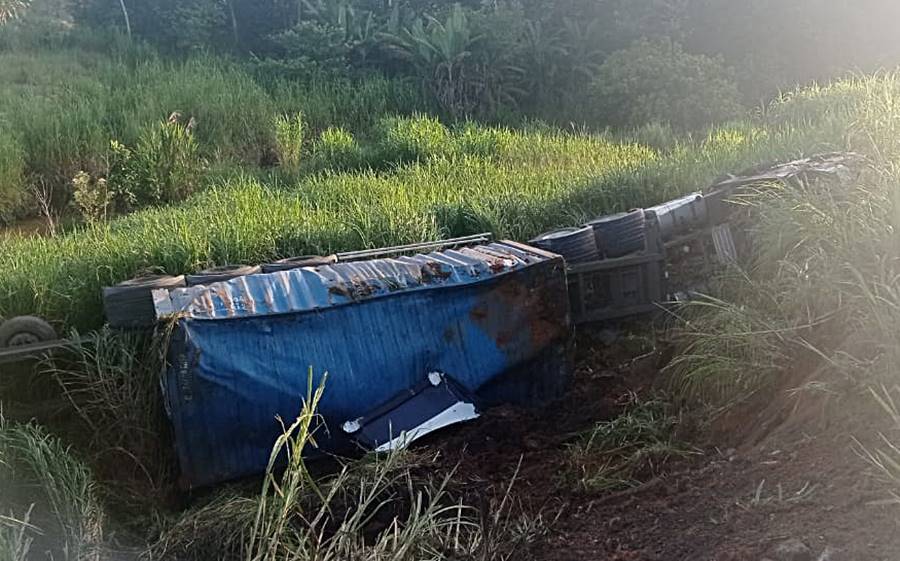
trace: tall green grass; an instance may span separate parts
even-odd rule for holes
[[[867,384],[896,383],[895,363],[900,357],[900,257],[896,234],[900,219],[897,206],[900,178],[889,169],[900,157],[899,152],[852,180],[820,180],[761,186],[742,197],[753,219],[746,229],[754,249],[745,272],[728,280],[723,297],[692,303],[682,313],[687,319],[686,345],[669,369],[685,394],[726,405],[785,382],[838,395]]]
[[[10,220],[23,211],[27,194],[25,174],[24,152],[17,137],[7,130],[4,134],[3,130],[7,125],[0,119],[0,223]]]
[[[102,329],[85,336],[72,335],[75,341],[63,359],[48,358],[41,367],[42,372],[56,380],[78,420],[82,436],[78,444],[85,450],[99,480],[108,487],[113,487],[120,505],[152,513],[146,506],[160,500],[171,481],[174,463],[158,377],[163,367],[167,340],[165,331],[153,336]],[[66,422],[75,425],[70,417]]]
[[[303,81],[272,80],[264,86],[238,64],[221,58],[199,56],[180,61],[166,60],[139,46],[122,46],[107,53],[70,46],[65,49],[38,48],[0,50],[0,219],[12,217],[13,206],[26,194],[28,182],[40,181],[55,186],[59,205],[65,203],[71,179],[81,170],[101,176],[108,164],[110,142],[114,140],[131,147],[147,128],[177,112],[196,123],[195,132],[204,157],[213,161],[254,166],[269,162],[282,141],[272,121],[279,115],[303,113],[313,130],[322,130],[335,124],[355,131],[368,130],[382,115],[408,112],[425,107],[416,88],[405,82],[375,76],[354,80],[311,76]]]
[[[265,184],[247,175],[215,187],[179,206],[146,211],[57,238],[14,238],[3,241],[0,264],[7,272],[0,281],[0,316],[21,315],[26,309],[71,326],[90,329],[102,323],[99,287],[124,279],[146,267],[160,267],[169,272],[187,272],[214,263],[257,262],[291,254],[327,252],[419,241],[456,234],[469,229],[492,229],[500,235],[522,239],[552,225],[585,219],[595,209],[632,206],[638,193],[619,187],[619,181],[655,157],[652,151],[633,145],[619,145],[597,138],[558,134],[536,138],[525,134],[515,137],[520,149],[511,148],[507,161],[501,163],[463,154],[452,158],[442,157],[387,173],[319,174],[293,185]],[[473,221],[460,222],[460,214],[473,215]]]
[[[437,560],[467,559],[485,561],[511,559],[530,544],[543,525],[543,520],[521,515],[510,495],[514,478],[499,499],[486,501],[481,509],[470,506],[456,494],[451,474],[417,475],[428,464],[407,451],[394,451],[343,465],[330,475],[315,477],[304,462],[304,449],[313,446],[320,425],[315,408],[325,388],[310,386],[298,418],[288,426],[273,447],[260,492],[252,495],[235,491],[219,494],[208,502],[187,512],[164,534],[152,550],[157,556],[184,559],[243,559],[247,561],[275,561],[285,559],[304,561],[342,561],[348,559],[370,559],[375,561],[432,559]]]
[[[97,496],[97,488],[89,468],[81,461],[73,456],[61,441],[36,425],[13,423],[0,416],[0,511],[6,516],[10,509],[19,509],[20,520],[0,518],[0,547],[20,553],[27,550],[35,536],[40,535],[54,557],[76,561],[99,559],[99,549],[102,545],[104,513]],[[21,524],[33,514],[34,521],[40,518],[42,527]]]
[[[400,139],[417,150],[417,161],[385,172],[323,173],[288,183],[263,181],[249,176],[232,178],[176,207],[150,210],[53,239],[6,238],[0,256],[0,317],[34,313],[71,327],[94,328],[101,324],[100,287],[124,279],[147,267],[160,267],[171,273],[184,273],[211,264],[263,261],[288,255],[329,252],[411,242],[487,230],[522,241],[552,227],[576,224],[599,214],[655,203],[703,186],[719,174],[739,170],[750,165],[828,149],[852,148],[878,155],[872,139],[889,135],[900,111],[884,100],[900,94],[900,77],[889,75],[834,85],[835,92],[853,91],[853,103],[841,99],[813,120],[805,109],[804,92],[770,110],[776,122],[737,123],[716,128],[701,140],[685,139],[661,154],[640,145],[614,142],[606,137],[541,130],[531,132],[469,126],[441,133],[445,145],[439,150],[428,150],[435,142],[422,143],[421,127],[395,128]],[[801,104],[792,118],[793,103]]]
[[[151,57],[138,62],[76,51],[60,52],[0,53],[0,108],[11,130],[17,132],[22,141],[29,171],[49,177],[70,177],[79,168],[92,169],[104,155],[110,140],[115,139],[127,144],[134,143],[144,126],[165,119],[175,110],[198,121],[196,133],[208,152],[255,162],[261,151],[270,146],[273,133],[270,126],[275,107],[270,97],[246,73],[224,61],[207,58],[190,59],[182,63],[166,61]]]
[[[740,197],[750,218],[744,225],[753,250],[743,271],[726,282],[721,298],[688,305],[685,345],[669,370],[685,394],[718,404],[731,404],[755,393],[788,384],[823,395],[846,395],[870,384],[896,386],[895,364],[900,357],[900,257],[897,234],[900,223],[900,142],[900,83],[896,74],[855,78],[827,87],[814,87],[791,94],[768,110],[768,118],[781,126],[820,127],[824,135],[841,136],[849,147],[869,155],[871,165],[854,178],[805,180],[782,184],[760,185]]]
[[[847,145],[870,156],[869,164],[858,175],[837,179],[809,178],[777,184],[758,185],[741,195],[746,220],[740,225],[749,239],[750,255],[742,269],[723,276],[720,297],[701,300],[681,309],[683,344],[667,372],[681,395],[727,412],[737,403],[766,404],[767,423],[782,420],[777,408],[792,422],[808,424],[812,410],[837,437],[845,423],[854,431],[845,441],[878,478],[885,484],[883,502],[896,504],[900,498],[900,410],[897,396],[900,355],[900,141],[900,93],[896,74],[872,78],[856,78],[825,88],[818,87],[795,92],[769,110],[767,117],[775,123],[806,127],[821,126],[824,133],[845,138]]]

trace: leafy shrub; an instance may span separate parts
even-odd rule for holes
[[[222,41],[222,37],[226,32],[227,17],[224,3],[213,0],[183,0],[176,3],[173,10],[166,14],[167,25],[166,33],[179,50],[202,50]]]
[[[129,202],[138,207],[184,200],[196,190],[203,175],[204,165],[199,153],[199,148],[193,134],[191,124],[184,125],[171,117],[168,121],[157,123],[145,128],[132,152],[123,152],[115,168],[110,170],[110,179],[119,191],[129,198]]]
[[[62,50],[57,52],[0,52],[0,110],[3,114],[5,136],[8,129],[21,145],[25,171],[34,185],[46,185],[54,191],[58,205],[68,203],[72,179],[80,170],[100,178],[107,174],[110,140],[115,138],[130,149],[135,149],[140,139],[159,119],[175,110],[194,117],[198,125],[192,132],[200,153],[217,161],[240,161],[256,164],[274,149],[273,117],[277,112],[271,98],[247,73],[228,63],[207,58],[190,59],[184,62],[168,62],[148,56],[132,61],[81,51]]]
[[[364,160],[361,148],[352,134],[346,130],[338,127],[331,127],[322,132],[314,150],[317,166],[321,168],[331,168],[337,170],[346,170],[355,168],[361,165]]]
[[[197,57],[180,64],[153,61],[139,64],[130,74],[128,87],[115,86],[109,101],[113,115],[101,121],[115,123],[106,138],[121,138],[125,143],[134,141],[147,125],[174,111],[193,117],[197,124],[195,135],[205,154],[215,154],[218,159],[232,159],[253,164],[260,162],[263,155],[270,151],[273,143],[272,117],[276,112],[272,99],[250,75],[232,64],[208,57]],[[121,76],[104,76],[104,83],[118,84]]]
[[[199,147],[193,135],[191,121],[187,125],[181,124],[176,113],[168,121],[160,122],[145,128],[133,149],[115,140],[110,143],[107,158],[107,177],[92,177],[88,172],[80,171],[72,181],[74,200],[83,217],[89,222],[105,221],[114,212],[126,212],[148,206],[182,201],[195,192],[203,178],[206,165],[199,152]]]
[[[467,75],[467,59],[471,58],[472,51],[478,38],[473,31],[469,19],[469,12],[455,3],[443,22],[429,15],[426,20],[419,18],[399,33],[390,37],[400,58],[406,62],[420,79],[424,90],[429,92],[444,110],[456,117],[470,115],[476,106],[475,93],[472,89],[477,85]]]
[[[94,178],[88,173],[80,170],[73,179],[73,196],[75,204],[83,218],[89,223],[101,222],[106,220],[115,201],[115,192],[109,188],[106,178]]]
[[[435,117],[418,114],[411,117],[392,117],[383,119],[380,124],[381,148],[388,160],[397,162],[414,161],[422,161],[448,152],[450,148],[450,131]]]
[[[416,19],[399,33],[386,35],[393,44],[394,50],[420,80],[424,91],[428,92],[444,112],[456,118],[475,116],[494,116],[517,105],[517,100],[524,93],[518,86],[524,73],[515,63],[518,36],[521,35],[524,18],[519,10],[498,7],[476,11],[455,3],[442,20],[431,16]]]
[[[299,168],[302,157],[302,145],[306,126],[302,112],[291,115],[278,115],[275,120],[275,141],[280,164],[284,167],[294,171]]]
[[[343,73],[348,69],[347,64],[350,48],[345,40],[343,31],[336,26],[326,23],[304,21],[273,36],[272,41],[275,45],[280,59],[286,60],[290,74],[300,77],[307,73],[323,71]]]
[[[20,208],[25,198],[26,184],[24,173],[24,153],[21,146],[15,137],[7,134],[0,134],[0,222],[12,219]]]
[[[721,60],[685,52],[679,44],[667,40],[659,41],[641,40],[629,48],[612,54],[601,67],[592,85],[592,105],[596,120],[601,123],[622,126],[638,126],[653,121],[664,122],[683,129],[697,129],[715,122],[735,117],[741,112],[740,95],[736,86]]]

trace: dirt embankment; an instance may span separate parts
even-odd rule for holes
[[[787,382],[772,394],[718,418],[700,431],[681,426],[682,437],[693,443],[696,452],[671,461],[655,475],[645,477],[642,485],[609,491],[589,492],[566,484],[566,471],[571,469],[570,448],[577,438],[600,420],[611,419],[638,400],[646,398],[660,382],[659,365],[665,359],[656,353],[633,360],[641,351],[621,345],[622,339],[610,346],[593,337],[579,337],[579,364],[573,385],[563,399],[533,412],[501,407],[436,444],[446,466],[455,466],[459,477],[477,497],[503,493],[515,476],[515,493],[532,514],[532,522],[543,528],[543,534],[531,543],[521,557],[541,561],[600,560],[633,561],[782,561],[884,561],[900,556],[900,506],[879,503],[890,497],[889,490],[872,476],[853,439],[860,438],[863,446],[876,446],[874,424],[883,418],[864,395],[838,400],[789,391],[798,381]]]

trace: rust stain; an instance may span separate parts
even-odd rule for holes
[[[482,327],[494,340],[499,348],[515,359],[527,357],[564,339],[568,332],[568,300],[565,279],[549,269],[544,269],[531,276],[510,278],[496,285],[485,297],[485,303],[470,310],[470,318]]]
[[[359,278],[353,278],[347,283],[338,284],[331,286],[328,290],[331,295],[338,295],[355,301],[367,298],[378,292],[379,288],[376,282],[371,283]]]
[[[488,317],[488,312],[486,308],[480,307],[474,307],[470,312],[470,318],[477,322],[480,322]]]
[[[229,291],[225,289],[222,285],[213,285],[213,287],[206,289],[210,292],[215,294],[222,302],[227,312],[228,317],[235,315],[235,308],[233,300],[231,299]]]
[[[422,278],[425,283],[430,282],[436,279],[441,280],[445,280],[451,277],[452,273],[449,271],[445,270],[439,262],[430,261],[423,265],[421,269]]]
[[[352,293],[346,286],[342,285],[333,285],[328,290],[329,294],[334,295],[341,296],[349,299],[353,299]]]
[[[489,266],[491,271],[496,274],[503,272],[507,268],[505,263],[499,260],[491,260]]]

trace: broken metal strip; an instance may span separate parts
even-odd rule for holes
[[[414,428],[401,431],[399,436],[377,447],[375,451],[380,453],[404,448],[416,440],[443,428],[466,421],[477,419],[479,415],[474,404],[460,401]]]
[[[493,235],[491,232],[449,239],[440,241],[428,242],[368,250],[363,250],[351,252],[337,253],[338,262],[343,262],[361,259],[367,259],[375,257],[379,257],[411,251],[420,251],[426,249],[437,249],[456,246],[465,244],[484,243],[489,242]]]
[[[475,419],[480,416],[472,397],[450,377],[440,372],[431,372],[422,382],[383,403],[362,417],[346,421],[341,426],[343,431],[354,438],[359,445],[377,452],[382,452],[406,447],[414,441],[440,429],[463,422]]]

